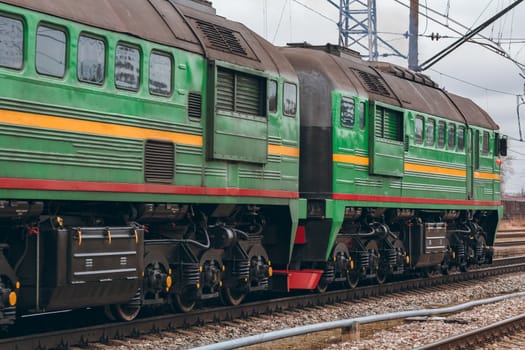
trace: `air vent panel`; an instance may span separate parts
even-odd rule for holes
[[[190,118],[194,118],[201,119],[202,117],[202,95],[198,93],[189,93],[188,98],[188,115]]]
[[[368,91],[385,96],[392,96],[387,86],[384,82],[380,76],[372,74],[371,73],[355,69],[353,70],[357,75]]]
[[[160,141],[148,140],[145,146],[145,157],[144,164],[145,182],[172,183],[174,175],[174,144],[170,142],[164,142]]]

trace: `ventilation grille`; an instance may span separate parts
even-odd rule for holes
[[[265,104],[265,79],[257,76],[246,74],[225,69],[219,67],[217,77],[218,77],[217,86],[217,108],[226,111],[233,111],[244,114],[259,116],[263,116],[266,114],[264,106]]]
[[[148,140],[145,146],[145,160],[144,164],[145,180],[147,182],[153,182],[170,183],[173,181],[174,173],[174,143]]]
[[[200,119],[202,116],[202,98],[201,94],[197,93],[189,93],[188,98],[188,116],[191,118],[196,118]]]
[[[241,56],[248,57],[248,51],[241,41],[245,41],[242,38],[240,33],[224,27],[211,23],[196,19],[194,19],[198,27],[207,40],[211,47],[226,52]]]
[[[219,68],[217,74],[217,108],[222,110],[229,111],[234,111],[234,107],[235,77],[233,71],[222,69]]]
[[[398,111],[393,110],[377,106],[376,111],[376,135],[381,138],[393,141],[403,142],[403,113]]]
[[[392,96],[384,82],[383,82],[381,77],[361,70],[353,69],[353,70],[358,76],[361,81],[366,87],[368,91],[376,93],[385,96]]]

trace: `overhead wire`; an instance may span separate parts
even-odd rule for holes
[[[513,93],[494,89],[488,88],[456,77],[441,72],[431,68],[430,70],[436,73],[446,77],[460,82],[483,90],[488,92],[492,92],[504,95],[511,96],[516,96],[516,93]]]
[[[288,2],[285,0],[283,6],[283,7],[281,11],[281,15],[275,32],[274,35],[273,40],[272,38],[272,43],[276,41],[275,40],[280,28],[284,14],[286,6]]]
[[[338,23],[331,18],[314,9],[298,0],[291,0],[294,2],[307,9],[312,12],[329,21],[337,25]]]

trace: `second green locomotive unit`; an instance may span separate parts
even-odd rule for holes
[[[501,215],[499,157],[507,147],[492,119],[472,101],[444,91],[426,77],[390,64],[362,61],[356,53],[334,46],[293,45],[286,48],[276,48],[243,25],[220,17],[206,1],[174,0],[143,0],[55,1],[0,0],[0,326],[14,323],[19,315],[74,308],[99,307],[108,317],[132,321],[144,307],[171,306],[175,311],[190,312],[198,301],[220,298],[224,304],[237,305],[250,293],[278,290],[307,289],[323,292],[331,283],[355,288],[361,279],[374,279],[379,283],[408,271],[430,272],[491,262],[497,224]]]

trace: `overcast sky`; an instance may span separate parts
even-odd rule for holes
[[[472,99],[488,112],[500,126],[501,132],[513,139],[519,139],[516,95],[523,95],[525,79],[518,75],[523,73],[517,65],[478,44],[467,43],[424,72],[448,90]],[[218,14],[243,23],[275,45],[284,45],[290,42],[307,42],[314,44],[338,43],[337,23],[338,19],[338,10],[326,0],[211,0]],[[428,11],[427,14],[454,29],[466,34],[466,29],[461,28],[452,21],[459,22],[468,28],[475,28],[513,2],[513,0],[419,0],[422,5],[426,4],[440,14],[448,14],[448,18]],[[481,32],[484,36],[492,38],[514,59],[525,65],[525,2]],[[409,4],[409,0],[376,0],[377,12],[377,28],[381,38],[407,56],[408,42],[404,35],[409,29],[409,9],[399,3]],[[441,37],[450,36],[454,38],[442,38],[435,42],[428,37],[419,37],[419,63],[423,62],[456,40],[459,36],[448,28],[426,19],[422,13],[419,19],[419,35],[439,33]],[[511,140],[510,160],[504,161],[504,166],[512,170],[512,176],[506,178],[506,192],[516,192],[525,191],[525,144]],[[407,66],[406,59],[389,56],[380,59]],[[525,134],[525,104],[520,109],[522,120],[522,129]],[[387,47],[379,45],[380,55],[393,53]],[[351,47],[365,54],[364,49],[359,47]]]

